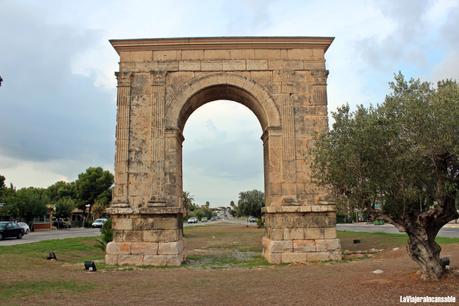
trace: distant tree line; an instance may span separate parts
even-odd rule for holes
[[[231,212],[232,215],[238,217],[247,216],[251,216],[255,217],[260,218],[262,214],[262,209],[265,205],[264,200],[264,192],[257,190],[252,190],[250,191],[240,192],[238,201],[237,205],[232,201],[230,202]]]
[[[200,220],[204,217],[208,219],[212,218],[215,214],[216,213],[212,211],[210,207],[210,203],[211,202],[207,201],[203,205],[199,205],[194,202],[194,197],[189,193],[191,192],[186,192],[184,191],[182,195],[183,197],[183,202],[185,206],[187,212],[187,216],[188,218],[192,217],[196,217]]]
[[[30,187],[17,189],[12,184],[6,186],[4,176],[0,175],[0,203],[4,203],[0,209],[0,217],[21,220],[31,223],[35,218],[47,215],[48,207],[54,207],[54,215],[59,218],[68,218],[75,208],[85,210],[85,205],[90,204],[91,214],[96,217],[102,215],[105,209],[110,203],[112,195],[112,187],[114,180],[113,176],[110,172],[99,167],[90,167],[84,172],[78,175],[77,179],[71,182],[59,181],[46,188]]]

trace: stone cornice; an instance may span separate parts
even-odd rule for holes
[[[295,37],[208,37],[186,38],[163,38],[141,39],[113,39],[109,41],[118,53],[125,51],[140,51],[169,50],[206,49],[214,50],[219,49],[301,49],[308,48],[321,49],[325,52],[333,41],[335,37]]]

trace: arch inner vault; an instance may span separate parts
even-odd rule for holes
[[[113,264],[158,265],[180,265],[185,258],[182,217],[185,213],[182,198],[182,131],[186,121],[192,112],[207,102],[223,99],[242,103],[255,113],[263,129],[265,198],[265,234],[263,238],[263,254],[270,263],[285,263],[341,259],[339,241],[336,237],[336,217],[334,204],[328,200],[327,191],[313,183],[307,154],[315,134],[327,130],[327,109],[325,53],[333,39],[313,37],[228,37],[223,38],[145,39],[110,41],[120,56],[119,70],[116,74],[118,82],[115,170],[115,184],[112,204],[108,210],[113,220],[114,240],[107,245],[105,262]]]

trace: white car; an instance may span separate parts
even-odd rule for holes
[[[28,234],[30,231],[30,229],[27,223],[23,222],[18,222],[18,225],[24,230],[24,234]]]
[[[98,218],[100,219],[97,219],[92,223],[92,227],[95,228],[101,228],[104,224],[104,223],[108,221],[108,219],[106,218]]]
[[[188,219],[187,222],[188,224],[197,223],[198,223],[198,219],[196,217],[192,217]]]

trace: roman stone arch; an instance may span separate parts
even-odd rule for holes
[[[180,265],[185,258],[183,243],[183,216],[185,212],[182,199],[182,131],[189,116],[202,105],[211,101],[225,99],[243,104],[254,112],[263,130],[265,199],[264,215],[266,227],[263,239],[263,254],[270,263],[300,262],[341,259],[340,246],[336,234],[335,205],[327,198],[327,191],[313,184],[307,152],[313,143],[315,134],[327,130],[327,110],[325,53],[333,38],[307,37],[227,37],[223,38],[199,38],[112,40],[112,44],[120,56],[120,67],[117,73],[118,85],[115,169],[115,184],[112,204],[108,211],[113,218],[114,240],[106,246],[106,262],[113,264],[158,265]]]

